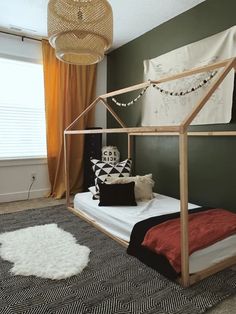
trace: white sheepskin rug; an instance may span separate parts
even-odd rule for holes
[[[89,261],[89,256],[90,250],[88,247],[79,245],[74,236],[58,227],[57,224],[49,224],[45,225],[41,225],[4,233],[0,234],[0,243],[2,244],[0,248],[0,254],[1,258],[10,262],[14,263],[10,273],[17,275],[29,276],[32,275],[43,278],[56,279],[64,279],[80,273],[87,265]]]

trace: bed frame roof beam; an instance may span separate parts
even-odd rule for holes
[[[144,88],[148,86],[150,86],[150,81],[146,82],[145,82],[128,87],[114,91],[110,92],[100,96],[100,98],[107,99],[105,98],[111,97],[125,93],[126,93],[140,89]]]
[[[101,102],[105,105],[106,109],[110,112],[113,117],[118,123],[121,127],[126,128],[127,128],[127,127],[115,112],[108,104],[106,100],[101,98]]]
[[[226,66],[228,62],[233,60],[236,58],[233,58],[229,59],[212,64],[199,67],[176,74],[169,76],[161,78],[162,79],[152,81],[152,80],[121,89],[114,91],[110,92],[100,96],[100,98],[107,99],[105,98],[111,97],[125,93],[126,93],[140,89],[144,88],[151,85],[152,84],[157,84],[166,82],[174,80],[195,74],[204,72],[212,70]]]
[[[64,132],[65,135],[66,132],[65,131],[70,130],[75,124],[76,126],[76,124],[81,117],[85,115],[100,101],[100,97],[99,97],[95,99],[85,110],[81,112],[79,116],[66,128]]]
[[[225,65],[225,67],[220,74],[213,82],[206,93],[201,99],[195,106],[193,110],[191,112],[183,121],[180,126],[183,131],[187,129],[187,128],[191,123],[200,111],[204,106],[211,96],[219,86],[225,78],[230,71],[234,68],[236,62],[236,58],[230,58]]]
[[[195,74],[201,73],[224,67],[229,63],[234,60],[236,59],[234,58],[229,58],[231,59],[226,59],[226,60],[211,64],[199,67],[184,71],[182,73],[178,73],[167,77],[164,77],[160,79],[155,81],[151,81],[151,83],[156,83],[154,84],[162,83],[174,80]]]
[[[207,137],[211,136],[220,137],[231,136],[235,137],[236,135],[236,131],[194,131],[190,132],[192,131],[186,133],[188,134],[186,135],[190,136]],[[141,132],[137,133],[129,133],[130,136],[179,136],[179,133],[177,132],[165,132],[157,134],[158,133],[152,132]]]
[[[78,130],[67,130],[63,132],[66,134],[88,134],[107,133],[127,133],[144,132],[142,133],[149,132],[154,132],[158,133],[165,132],[179,132],[180,129],[179,126],[163,126],[159,127],[141,127],[121,128],[104,129]]]

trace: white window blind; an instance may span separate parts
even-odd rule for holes
[[[44,94],[43,69],[42,64],[0,58],[0,159],[19,158],[42,157],[46,157],[46,134],[45,117]]]

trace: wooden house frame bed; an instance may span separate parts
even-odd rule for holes
[[[68,144],[68,137],[77,134],[95,134],[100,133],[104,134],[111,133],[126,133],[128,136],[128,158],[131,157],[133,137],[138,136],[179,136],[179,169],[180,191],[180,210],[181,232],[181,276],[178,280],[185,288],[192,284],[225,268],[232,266],[236,264],[236,256],[228,258],[202,271],[190,275],[189,270],[188,228],[188,136],[236,136],[236,131],[206,131],[188,132],[188,127],[199,112],[204,106],[214,92],[233,68],[236,72],[236,58],[232,58],[223,61],[200,67],[185,71],[181,73],[162,78],[156,81],[150,81],[135,85],[105,94],[100,96],[96,99],[68,126],[64,132],[65,173],[66,183],[66,192],[67,208],[72,212],[95,227],[123,245],[127,247],[128,243],[114,236],[105,230],[94,221],[89,218],[70,204],[70,196],[68,154],[67,146]],[[144,88],[152,84],[157,84],[174,80],[200,73],[214,70],[220,68],[220,73],[212,81],[203,97],[198,102],[190,113],[183,120],[179,125],[175,126],[127,127],[113,110],[107,103],[107,98]],[[98,102],[102,102],[121,127],[120,128],[106,129],[78,130],[72,130],[80,118],[88,113]]]

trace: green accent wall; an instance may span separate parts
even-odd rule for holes
[[[210,36],[236,25],[236,0],[208,0],[163,24],[125,45],[108,54],[108,91],[114,90],[132,85],[143,81],[143,60],[153,58],[177,48]],[[236,137],[195,137],[189,139],[189,201],[205,206],[223,207],[236,211]],[[179,197],[178,142],[178,137],[150,137],[136,137],[134,144],[133,173],[140,174],[153,173],[156,184],[155,191],[174,197]],[[113,108],[128,126],[140,126],[141,116],[141,101],[125,109],[111,104]],[[108,144],[117,146],[121,152],[121,158],[127,158],[127,135],[108,135]],[[193,127],[202,130],[236,130],[235,105],[233,109],[233,118],[230,124],[209,126]],[[137,96],[137,92],[125,94],[116,98],[122,102],[126,102]],[[107,123],[109,127],[117,127],[116,121],[108,114]],[[236,103],[236,96],[233,101]]]

